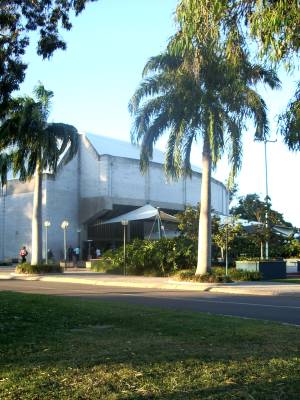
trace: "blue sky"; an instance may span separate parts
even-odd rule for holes
[[[55,95],[50,120],[73,124],[80,131],[91,132],[124,140],[129,140],[131,121],[127,106],[129,100],[140,81],[142,69],[149,57],[157,54],[165,48],[169,37],[175,32],[174,13],[177,0],[99,0],[98,2],[89,4],[86,9],[78,18],[74,18],[74,28],[69,32],[62,32],[69,48],[64,52],[58,50],[50,60],[44,61],[36,55],[34,37],[26,56],[29,65],[25,81],[20,89],[22,93],[31,94],[33,88],[39,80],[49,89],[53,90]],[[285,106],[294,89],[294,82],[299,70],[288,78],[284,71],[280,71],[280,76],[283,80],[283,90],[272,92],[261,89],[270,111],[271,135],[277,142],[268,145],[269,191],[273,206],[295,225],[300,227],[299,184],[300,159],[299,154],[289,152],[276,135],[277,128],[276,117]],[[253,131],[251,127],[245,134],[243,164],[238,180],[240,195],[256,192],[264,198],[265,192],[263,143],[253,143]],[[228,173],[228,168],[225,158],[214,173],[215,178],[225,181]],[[201,166],[201,143],[194,145],[192,153],[192,163]],[[165,145],[165,138],[157,145],[163,150]]]

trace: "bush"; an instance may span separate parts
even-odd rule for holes
[[[45,264],[31,265],[28,263],[21,263],[23,264],[18,264],[16,267],[16,273],[31,274],[53,273],[61,273],[63,272],[63,268],[59,265],[53,264]]]
[[[3,260],[2,262],[0,259],[0,266],[12,266],[12,262],[10,261],[4,260],[6,261]]]
[[[126,269],[127,273],[132,275],[155,276],[168,276],[178,270],[190,268],[196,265],[196,244],[191,240],[184,238],[175,238],[173,239],[161,239],[157,241],[141,240],[135,240],[126,246]],[[102,262],[100,267],[102,271],[110,273],[113,270],[120,270],[122,273],[124,264],[123,253],[123,247],[114,251],[110,250],[104,253]]]
[[[177,280],[188,281],[194,281],[195,279],[195,270],[183,270],[175,272],[173,276],[172,277]]]
[[[232,268],[229,273],[230,277],[235,281],[259,281],[262,279],[262,275],[260,272],[256,271],[248,271]]]
[[[91,270],[95,272],[103,272],[111,274],[119,274],[123,272],[120,267],[117,267],[113,265],[112,260],[108,257],[103,257],[100,259],[91,261]]]
[[[222,272],[221,274],[220,271],[216,272],[214,268],[210,273],[208,273],[201,275],[195,275],[195,270],[185,270],[177,272],[173,275],[174,278],[183,281],[201,282],[212,283],[225,283],[232,282],[231,278],[230,277],[225,275],[224,270],[221,268],[218,269]]]
[[[196,280],[196,281],[200,282],[215,283],[228,283],[232,282],[231,278],[227,275],[222,275],[214,274],[212,271],[211,273],[207,273],[202,275],[195,276]]]
[[[180,271],[174,274],[174,278],[179,280],[188,281],[200,282],[215,283],[227,283],[235,281],[258,281],[262,279],[262,276],[260,272],[252,271],[246,271],[233,268],[229,268],[227,277],[225,274],[225,268],[219,267],[213,267],[211,272],[201,275],[195,276],[195,270],[186,270]]]

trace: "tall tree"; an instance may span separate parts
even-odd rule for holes
[[[258,195],[254,193],[255,194],[248,194],[239,198],[238,205],[232,207],[230,211],[232,215],[236,216],[240,218],[245,219],[249,221],[255,221],[265,223],[266,205],[265,201],[261,201]],[[274,225],[283,225],[288,227],[292,227],[292,224],[286,221],[285,220],[282,213],[279,212],[270,208],[268,212],[268,217],[271,227]]]
[[[14,0],[1,0],[0,5],[0,119],[4,116],[9,104],[10,96],[13,91],[18,89],[25,77],[25,72],[27,67],[22,58],[30,41],[29,34],[32,31],[39,31],[39,37],[37,47],[37,53],[44,58],[49,58],[56,49],[66,49],[66,44],[60,34],[60,28],[70,30],[72,26],[70,19],[70,14],[74,12],[76,16],[82,12],[88,2],[96,1],[98,0],[50,0],[44,1]]]
[[[178,5],[176,14],[180,25],[180,34],[187,49],[195,42],[201,43],[210,40],[221,43],[228,58],[232,60],[239,56],[239,44],[241,40],[255,58],[259,57],[264,61],[274,66],[282,64],[289,70],[293,70],[298,65],[300,45],[299,27],[300,23],[300,4],[298,0],[263,0],[180,0]],[[279,127],[286,143],[291,150],[300,150],[300,135],[299,131],[300,121],[300,81],[294,96],[289,103],[285,112],[281,115]]]
[[[39,84],[34,91],[36,99],[29,97],[22,97],[15,99],[9,114],[0,127],[0,172],[2,184],[5,184],[7,177],[7,171],[11,168],[21,181],[25,181],[34,178],[34,193],[32,223],[32,256],[31,260],[32,266],[42,262],[42,186],[43,172],[47,170],[54,174],[57,171],[58,165],[62,166],[69,162],[77,153],[78,145],[78,135],[77,131],[73,126],[60,123],[47,123],[53,92],[46,90],[43,85]]]
[[[250,64],[244,53],[239,62],[234,64],[224,59],[221,52],[216,52],[216,46],[202,44],[193,49],[185,52],[184,56],[166,53],[150,59],[144,69],[142,82],[131,99],[129,108],[134,117],[132,140],[141,144],[141,168],[145,171],[152,156],[154,144],[163,133],[167,131],[169,135],[165,164],[166,174],[176,178],[182,174],[191,175],[190,154],[193,142],[200,139],[203,143],[202,160],[201,206],[199,226],[198,261],[196,274],[205,274],[211,265],[211,170],[221,156],[226,144],[229,148],[229,156],[232,166],[231,176],[235,175],[241,164],[241,135],[248,117],[254,120],[256,127],[255,137],[261,140],[267,136],[268,128],[265,103],[253,88],[254,83],[262,81],[273,88],[279,83],[274,73],[259,66]],[[175,47],[179,44],[172,42],[170,47]]]

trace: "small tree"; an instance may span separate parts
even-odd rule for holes
[[[221,251],[221,256],[224,260],[224,252],[226,248],[229,250],[234,242],[238,235],[241,235],[242,229],[241,225],[237,223],[232,220],[229,222],[225,222],[225,221],[221,223],[219,218],[215,216],[215,220],[214,227],[215,227],[212,232],[212,239],[215,244],[219,247]]]

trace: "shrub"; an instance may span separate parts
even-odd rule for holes
[[[126,246],[126,270],[128,274],[150,276],[167,276],[178,270],[190,268],[196,265],[196,244],[191,240],[184,238],[176,238],[172,239],[161,239],[157,241],[141,240],[135,240]],[[101,271],[110,272],[116,269],[123,271],[124,260],[123,257],[123,247],[114,251],[110,250],[104,253],[103,260],[101,267]]]
[[[177,280],[188,281],[194,281],[195,279],[195,270],[183,270],[175,272],[173,276],[172,277]]]
[[[260,272],[256,271],[247,271],[239,269],[232,268],[229,273],[230,277],[235,281],[258,281],[262,279],[262,275]]]
[[[173,275],[174,278],[178,280],[185,281],[200,282],[213,283],[221,283],[232,282],[232,281],[228,275],[227,277],[221,267],[222,273],[216,273],[213,269],[212,272],[201,275],[195,275],[195,270],[185,270],[177,272]]]
[[[12,262],[11,261],[3,260],[1,261],[0,259],[0,266],[12,266]]]
[[[258,281],[262,279],[261,273],[254,271],[246,271],[233,268],[229,268],[227,277],[225,274],[225,268],[219,267],[213,267],[211,272],[199,276],[195,276],[195,270],[186,270],[180,271],[174,274],[174,278],[179,280],[188,281],[202,282],[213,283],[227,283],[235,281]]]
[[[227,283],[232,282],[231,278],[227,275],[227,277],[225,274],[223,275],[214,274],[212,271],[211,273],[207,273],[202,275],[195,276],[196,280],[196,281],[200,282],[215,283]]]
[[[113,274],[117,274],[122,273],[122,271],[120,267],[115,267],[112,262],[112,260],[108,257],[103,257],[103,258],[96,260],[92,260],[91,263],[91,270],[95,272],[103,272]]]
[[[28,263],[21,263],[23,264],[18,264],[16,267],[16,273],[31,274],[53,273],[61,273],[63,272],[63,268],[59,265],[53,264],[45,264],[31,265]]]

